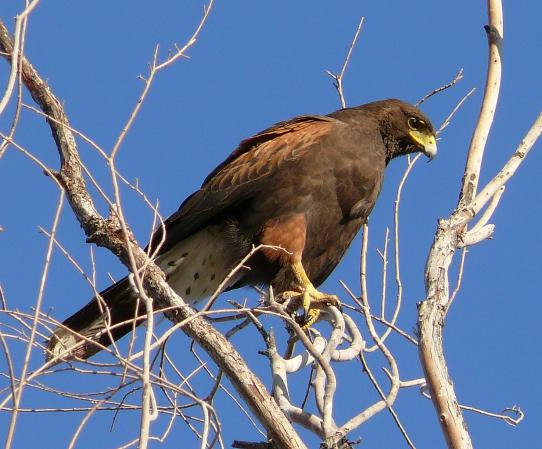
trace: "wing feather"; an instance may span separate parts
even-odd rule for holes
[[[179,241],[201,228],[214,219],[253,197],[268,185],[265,181],[281,167],[283,163],[304,157],[321,138],[330,133],[334,125],[343,123],[339,120],[324,116],[302,116],[275,125],[241,142],[228,158],[215,168],[205,180],[201,188],[185,200],[177,211],[165,221],[166,237],[159,253],[167,251]],[[162,237],[163,230],[161,226],[155,232],[151,240],[152,245],[158,244]]]

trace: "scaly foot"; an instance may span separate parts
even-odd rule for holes
[[[317,321],[322,310],[329,306],[335,306],[340,307],[340,302],[337,296],[321,292],[317,290],[311,284],[302,291],[304,292],[289,291],[282,293],[281,296],[284,300],[290,300],[289,309],[293,312],[302,306],[304,313],[302,324],[303,328],[307,329]]]

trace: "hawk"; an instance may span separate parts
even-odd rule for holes
[[[317,301],[334,298],[316,289],[337,265],[374,207],[381,188],[386,166],[395,157],[421,151],[431,159],[437,154],[435,131],[430,121],[418,108],[397,99],[388,99],[337,111],[327,115],[305,115],[281,122],[241,142],[231,154],[207,176],[200,189],[187,198],[153,235],[149,244],[155,253],[155,261],[165,274],[167,282],[187,302],[194,304],[210,296],[254,246],[264,245],[225,284],[225,291],[245,286],[272,286],[276,294],[301,296],[306,311]],[[108,288],[56,328],[48,344],[48,356],[53,357],[71,348],[68,357],[88,358],[100,350],[93,340],[107,346],[133,329],[133,319],[145,313],[145,308],[126,277]]]

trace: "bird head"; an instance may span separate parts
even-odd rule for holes
[[[419,114],[411,114],[407,119],[408,131],[408,135],[411,141],[417,149],[426,155],[431,160],[437,155],[437,149],[435,132],[431,123],[425,118],[421,117],[420,111],[415,111]]]
[[[431,160],[437,155],[436,134],[435,130],[429,119],[425,116],[421,110],[414,106],[399,100],[391,99],[380,102],[380,127],[382,136],[387,148],[388,153],[387,157],[388,161],[395,157],[419,151],[427,156]]]

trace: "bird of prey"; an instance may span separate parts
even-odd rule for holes
[[[436,155],[435,131],[430,121],[418,108],[396,99],[388,99],[334,112],[326,116],[308,115],[281,122],[241,142],[231,154],[207,176],[200,189],[187,198],[153,235],[149,244],[156,251],[155,261],[165,274],[168,283],[183,299],[192,304],[210,296],[239,262],[256,246],[267,245],[251,256],[242,269],[228,280],[225,290],[246,286],[272,286],[276,294],[302,296],[304,307],[310,309],[315,302],[334,297],[316,290],[336,266],[374,207],[382,185],[385,168],[393,158],[415,152],[424,152],[430,159]],[[133,329],[133,321],[146,310],[126,277],[108,288],[56,328],[48,344],[48,358],[53,357],[71,348],[66,357],[88,358],[100,350],[93,340],[107,346]]]

